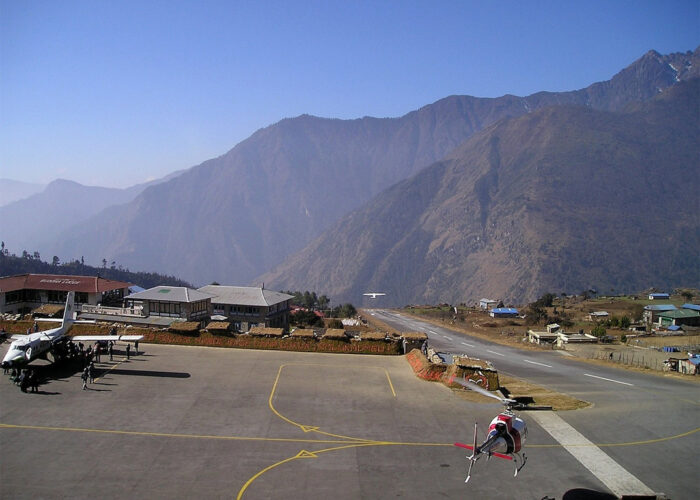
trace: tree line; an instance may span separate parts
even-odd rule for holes
[[[39,252],[30,252],[23,250],[21,257],[10,253],[4,242],[0,242],[0,276],[9,276],[28,273],[37,274],[73,275],[98,276],[107,279],[131,283],[146,288],[151,288],[159,285],[193,287],[189,283],[173,276],[150,272],[132,272],[113,261],[107,267],[108,261],[103,258],[102,267],[96,267],[85,264],[83,259],[64,262],[57,256],[53,256],[51,263],[42,261]]]

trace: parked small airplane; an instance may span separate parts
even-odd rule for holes
[[[378,296],[385,296],[386,294],[387,293],[375,292],[369,292],[362,295],[367,296],[368,296],[373,299],[377,297]]]
[[[505,406],[505,411],[499,414],[491,421],[487,437],[481,445],[477,446],[477,426],[475,422],[473,441],[472,445],[455,442],[453,445],[471,450],[473,455],[465,457],[469,460],[469,466],[465,483],[470,480],[472,467],[481,456],[486,455],[488,460],[492,456],[503,459],[513,461],[515,468],[514,478],[525,465],[527,458],[525,454],[520,452],[525,444],[527,433],[527,427],[524,421],[513,413],[513,409],[518,408],[522,409],[524,406],[512,399],[501,398],[470,381],[466,381],[452,377],[449,382],[457,382],[469,389],[502,402]]]
[[[65,338],[75,321],[73,317],[74,305],[74,291],[68,292],[61,327],[24,335],[13,335],[9,349],[2,361],[2,368],[25,365],[38,358],[48,359],[47,354],[55,343]],[[143,335],[83,335],[71,337],[75,341],[124,341],[129,342],[141,340]]]

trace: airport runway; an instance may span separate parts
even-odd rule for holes
[[[493,343],[388,310],[374,310],[371,314],[401,331],[421,331],[428,334],[430,344],[438,350],[456,353],[465,353],[473,357],[491,360],[499,371],[519,377],[593,403],[593,408],[559,414],[566,422],[592,442],[612,445],[599,447],[605,454],[655,492],[663,492],[671,498],[688,498],[697,487],[697,462],[700,457],[700,420],[698,413],[700,402],[700,385],[673,378],[590,364],[570,359],[561,351],[540,351],[524,350]],[[662,439],[669,436],[680,436],[676,439],[632,446],[611,446],[617,443],[641,443]]]
[[[9,498],[281,498],[535,498],[575,498],[574,490],[607,492],[609,488],[529,417],[528,464],[515,479],[510,463],[500,460],[480,461],[468,486],[464,482],[466,464],[464,451],[451,445],[455,440],[470,441],[474,419],[485,426],[502,407],[497,404],[475,404],[460,399],[442,385],[417,379],[403,357],[321,354],[186,347],[141,344],[147,352],[126,362],[120,352],[112,362],[98,364],[103,373],[89,391],[82,391],[78,374],[64,372],[40,387],[40,394],[23,394],[5,377],[0,382],[0,498]],[[666,440],[650,444],[627,443],[613,432],[606,442],[620,444],[615,451],[622,456],[651,453],[663,459],[669,449],[674,455],[666,464],[653,460],[659,470],[683,460],[675,455],[697,456],[697,434],[675,439],[678,428],[655,427],[654,434],[627,432],[637,441],[659,437]],[[695,478],[658,480],[641,476],[645,484],[682,499]],[[580,420],[587,421],[586,414],[602,419],[604,426],[619,418],[582,410]],[[687,431],[697,425],[690,416],[683,430]],[[579,430],[591,440],[600,442],[583,427]],[[567,414],[565,419],[578,429],[576,419]]]

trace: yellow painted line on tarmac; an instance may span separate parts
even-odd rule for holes
[[[385,441],[354,438],[347,440],[334,440],[295,438],[270,438],[250,436],[226,436],[168,433],[101,429],[42,426],[0,423],[0,429],[16,429],[71,432],[96,433],[133,436],[142,436],[176,438],[246,441],[327,444],[343,444],[344,447],[321,450],[325,452],[346,447],[371,446],[402,446],[425,447],[451,447],[454,443],[420,442],[407,442]],[[655,439],[615,443],[592,443],[598,447],[616,447],[646,445],[678,439],[692,435],[700,431],[700,427],[682,433]],[[559,444],[526,444],[526,448],[556,448],[563,446]]]
[[[393,384],[389,375],[389,372],[385,369],[384,369],[391,391],[394,397],[396,397],[396,392],[395,392]]]
[[[277,467],[293,460],[300,459],[318,458],[318,455],[322,453],[344,449],[368,446],[374,446],[378,443],[370,442],[365,443],[357,443],[334,447],[316,451],[312,451],[302,450],[294,456],[285,459],[277,462],[261,470],[251,477],[246,482],[239,491],[236,499],[240,500],[249,486],[257,479],[265,473]]]
[[[359,442],[368,442],[369,440],[336,434],[323,431],[317,426],[303,425],[292,420],[278,412],[274,406],[273,401],[279,380],[283,369],[290,365],[282,364],[279,368],[268,399],[268,403],[269,407],[274,414],[286,422],[294,426],[298,427],[305,432],[313,432],[343,440]]]
[[[53,431],[95,433],[134,436],[199,439],[242,441],[276,442],[326,444],[335,444],[345,442],[353,443],[356,441],[346,441],[315,439],[293,438],[272,438],[241,436],[228,436],[206,435],[166,433],[101,429],[79,428],[44,426],[24,425],[6,424],[0,423],[0,429],[21,429],[30,430]]]
[[[122,360],[116,363],[115,363],[103,372],[101,376],[95,379],[94,382],[98,381],[102,378],[108,373],[115,368],[121,364],[127,359],[123,358]]]
[[[599,444],[597,443],[582,445],[572,444],[566,446],[577,447],[593,446],[600,447],[611,447],[634,446],[652,444],[681,438],[689,436],[700,431],[700,427],[688,431],[677,435],[676,435],[653,439],[618,443],[603,443]],[[548,448],[561,447],[561,444],[528,444],[525,446],[532,448]]]

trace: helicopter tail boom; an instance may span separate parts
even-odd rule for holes
[[[496,457],[508,460],[514,460],[511,456],[503,454],[496,452],[484,452],[486,453]],[[464,443],[455,442],[454,445],[460,447],[465,448],[470,450],[474,450],[474,447],[472,445],[462,444]]]

